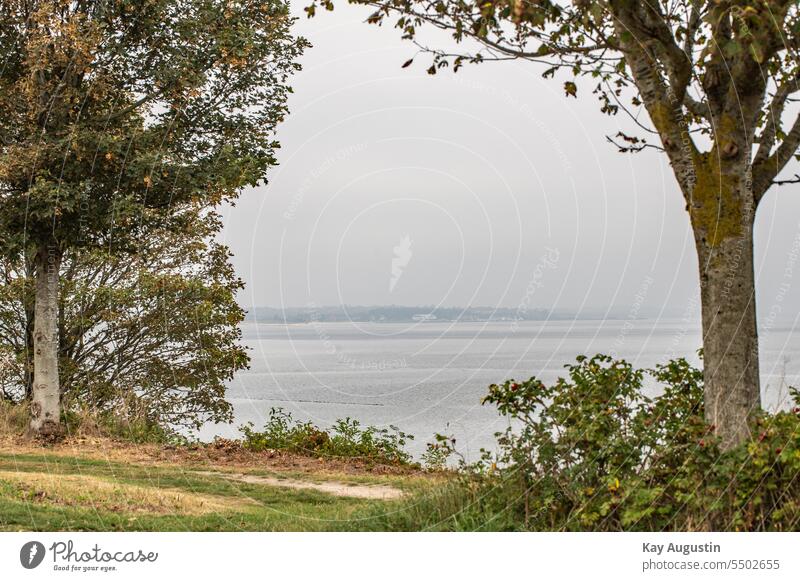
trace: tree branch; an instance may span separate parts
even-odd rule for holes
[[[795,184],[800,183],[800,175],[796,174],[795,174],[793,178],[785,180],[775,180],[771,183],[774,185],[778,185],[779,186],[784,185]]]
[[[762,162],[766,160],[776,141],[777,132],[780,126],[781,119],[787,100],[791,94],[799,90],[798,83],[800,80],[800,72],[792,78],[785,81],[782,85],[778,87],[767,111],[768,119],[758,139],[759,147],[754,158],[754,164]]]
[[[778,175],[795,155],[800,147],[800,114],[793,123],[792,127],[776,151],[768,158],[754,167],[754,192],[757,203]]]
[[[688,124],[683,113],[683,95],[679,98],[663,78],[658,65],[658,60],[647,48],[649,44],[646,30],[641,34],[642,25],[629,2],[612,2],[613,14],[619,38],[632,35],[634,39],[623,44],[622,49],[635,82],[649,115],[659,134],[681,188],[688,200],[694,185],[694,176],[693,155],[697,150],[688,130]]]

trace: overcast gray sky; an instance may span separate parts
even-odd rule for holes
[[[517,307],[527,296],[532,307],[602,312],[609,308],[624,312],[641,303],[641,314],[680,315],[699,299],[697,263],[684,204],[664,155],[654,151],[632,155],[618,154],[604,136],[633,129],[629,118],[602,116],[589,84],[579,84],[579,99],[565,98],[560,82],[541,78],[542,67],[526,62],[487,63],[429,77],[427,56],[419,55],[413,66],[401,70],[400,65],[415,54],[415,46],[401,41],[396,30],[362,24],[370,10],[342,4],[310,21],[302,17],[296,30],[314,43],[303,58],[304,70],[294,78],[290,115],[278,131],[282,149],[268,186],[244,192],[236,207],[225,210],[225,240],[235,254],[234,263],[248,285],[240,300],[244,305],[419,304]],[[800,242],[800,192],[796,185],[772,190],[759,208],[755,233],[760,316],[777,309],[778,323],[792,325],[798,312],[800,280],[776,308],[779,285],[791,282],[792,246]]]

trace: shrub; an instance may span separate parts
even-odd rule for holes
[[[511,381],[491,386],[483,403],[495,405],[500,414],[509,418],[511,427],[497,435],[497,453],[483,452],[478,462],[459,462],[458,477],[445,493],[411,499],[406,508],[378,517],[386,528],[473,530],[572,530],[579,531],[796,530],[800,521],[800,392],[791,389],[796,407],[790,411],[762,412],[754,419],[752,441],[723,454],[713,428],[704,421],[702,373],[681,358],[650,370],[636,370],[629,363],[598,354],[593,358],[578,357],[575,364],[567,366],[567,376],[548,386],[535,377],[523,382]],[[434,445],[438,456],[455,454],[454,443],[441,435]],[[653,398],[643,394],[643,382],[648,376],[661,385],[661,394]],[[410,515],[417,515],[423,522],[410,523]]]
[[[262,431],[255,430],[251,422],[241,428],[244,448],[254,451],[262,451],[267,449],[282,450],[306,455],[317,456],[359,458],[386,464],[411,464],[411,456],[404,448],[408,440],[414,439],[412,435],[406,434],[394,426],[382,430],[371,425],[363,428],[359,422],[350,418],[340,419],[335,422],[329,431],[323,430],[311,422],[301,422],[294,419],[291,414],[280,408],[271,408],[267,422]]]
[[[407,442],[413,439],[413,435],[402,432],[395,426],[391,425],[387,428],[377,428],[373,426],[362,428],[359,421],[348,418],[337,420],[331,428],[331,435],[325,446],[325,450],[331,455],[349,457],[360,457],[375,459],[394,464],[408,464],[411,460],[410,454],[404,449]]]
[[[427,443],[426,450],[421,457],[423,465],[430,471],[442,471],[447,469],[448,462],[454,452],[454,447],[455,441],[440,434],[436,434],[433,442]]]

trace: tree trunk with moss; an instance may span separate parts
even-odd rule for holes
[[[705,417],[720,438],[722,449],[729,449],[748,440],[752,415],[761,407],[753,250],[753,231],[755,204],[752,175],[746,138],[737,130],[727,132],[718,131],[716,146],[709,153],[693,155],[693,178],[687,182],[686,194],[698,257],[701,289],[705,398]]]
[[[749,434],[751,416],[760,408],[760,387],[753,259],[753,230],[755,207],[768,185],[754,183],[751,152],[755,137],[756,120],[764,88],[761,79],[740,87],[734,98],[715,99],[709,93],[709,105],[703,105],[715,121],[712,133],[713,145],[709,151],[701,152],[692,139],[681,108],[683,97],[664,85],[649,56],[634,42],[626,48],[626,56],[641,97],[656,128],[686,202],[694,235],[700,270],[704,362],[705,416],[721,440],[722,450],[728,450],[745,441]]]
[[[61,433],[60,418],[61,400],[58,363],[58,347],[59,343],[58,324],[59,273],[61,258],[60,250],[57,245],[44,245],[37,251],[36,260],[35,316],[33,337],[34,359],[34,371],[29,436],[46,439],[54,439],[59,437]]]
[[[714,426],[716,433],[720,436],[722,449],[729,449],[746,440],[750,434],[749,427],[752,414],[760,408],[760,388],[753,257],[752,220],[743,214],[740,233],[717,240],[709,239],[709,230],[718,231],[722,229],[719,224],[710,223],[708,228],[693,222],[700,270],[704,359],[705,413],[707,421]]]

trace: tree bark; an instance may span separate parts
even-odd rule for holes
[[[58,317],[59,271],[61,259],[60,249],[54,244],[40,247],[36,257],[35,315],[33,336],[34,348],[34,379],[31,406],[31,417],[29,427],[29,435],[45,439],[57,439],[61,434],[60,413],[61,409],[58,360]]]
[[[761,403],[753,251],[754,204],[746,168],[740,168],[739,176],[719,174],[718,166],[708,177],[714,182],[713,195],[709,195],[709,182],[701,177],[696,197],[699,204],[693,208],[692,221],[699,261],[701,290],[704,371],[705,415],[708,422],[714,426],[723,450],[728,450],[749,439],[751,420]],[[726,188],[726,182],[735,186]]]

